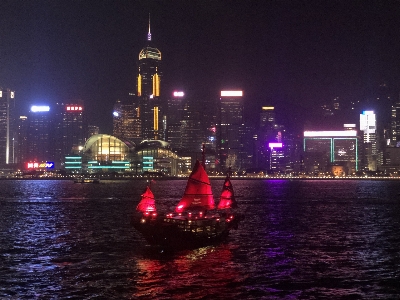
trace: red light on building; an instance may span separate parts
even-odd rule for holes
[[[78,105],[67,105],[66,108],[67,111],[83,111],[83,107]]]
[[[31,162],[27,164],[27,168],[30,169],[35,169],[39,167],[39,163],[35,163],[37,162],[33,163]]]

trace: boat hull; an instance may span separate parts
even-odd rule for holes
[[[152,217],[140,215],[132,216],[131,223],[136,230],[140,232],[150,245],[173,249],[192,248],[196,248],[221,242],[226,239],[231,229],[236,229],[242,217],[238,215],[233,215],[217,217],[191,218],[162,216]]]
[[[94,184],[100,183],[100,180],[96,178],[84,178],[82,179],[78,179],[74,180],[74,183],[80,183],[85,184],[89,183]]]

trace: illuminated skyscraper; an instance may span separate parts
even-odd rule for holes
[[[141,130],[141,123],[138,115],[138,111],[133,103],[123,103],[118,99],[114,106],[113,117],[113,135],[119,138],[123,139],[127,139],[136,143],[140,143],[142,139]]]
[[[88,130],[85,107],[82,100],[76,100],[66,103],[58,103],[54,108],[54,121],[56,130],[53,138],[55,146],[55,162],[57,163],[63,161],[65,156],[78,153],[83,147],[88,135],[87,130]]]
[[[166,141],[168,141],[173,149],[182,149],[182,124],[184,107],[185,101],[185,97],[184,92],[180,91],[174,91],[172,96],[168,98],[168,105],[166,114],[167,118],[166,120],[167,124]]]
[[[55,146],[53,138],[55,131],[52,113],[49,106],[36,106],[32,106],[28,115],[28,128],[27,151],[27,160],[33,162],[39,162],[53,161],[55,156]]]
[[[400,147],[400,103],[398,102],[393,105],[392,104],[391,113],[391,131],[390,138],[391,136],[390,144],[396,147]]]
[[[27,149],[28,131],[28,127],[29,125],[27,116],[20,116],[17,120],[16,124],[17,132],[17,136],[15,146],[16,159],[16,163],[20,163],[21,164],[27,161],[28,150]]]
[[[356,130],[344,130],[340,131],[304,131],[304,163],[306,171],[311,174],[314,173],[332,173],[332,167],[338,165],[342,166],[345,171],[345,174],[352,174],[358,170],[358,139]]]
[[[182,125],[181,130],[182,138],[181,140],[182,144],[182,148],[190,152],[201,152],[202,146],[203,141],[204,143],[204,138],[202,134],[201,128],[202,116],[203,116],[201,110],[197,108],[199,103],[193,99],[188,99],[185,103],[183,108]]]
[[[242,146],[241,139],[241,135],[243,124],[243,91],[221,91],[221,95],[219,105],[217,131],[217,148],[221,171],[229,170],[227,169],[231,168],[238,171],[241,167],[239,157]]]
[[[14,123],[15,93],[9,89],[4,89],[0,88],[0,165],[15,163],[14,154],[14,140],[15,136]]]
[[[137,82],[138,111],[141,122],[142,134],[142,139],[165,139],[165,134],[163,124],[163,110],[160,98],[162,73],[160,68],[161,58],[161,52],[156,48],[152,46],[152,41],[150,29],[150,18],[149,21],[149,29],[147,39],[148,45],[140,51],[139,56]]]
[[[360,130],[363,131],[363,149],[362,147],[363,153],[363,166],[366,170],[373,171],[377,170],[378,155],[377,134],[377,127],[376,116],[374,111],[364,111],[360,116]]]
[[[257,152],[256,150],[255,161],[256,165],[262,169],[271,169],[271,163],[270,161],[272,148],[268,147],[269,142],[283,142],[275,138],[277,134],[276,126],[275,109],[273,106],[263,106],[260,113],[259,118],[259,125],[257,133],[256,146]]]

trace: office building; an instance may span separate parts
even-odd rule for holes
[[[16,164],[17,162],[21,168],[22,164],[27,161],[28,153],[27,142],[28,144],[28,130],[29,126],[28,117],[26,116],[21,116],[17,119],[16,124],[16,134],[17,136],[15,144],[16,160]]]
[[[14,144],[16,136],[15,125],[15,92],[9,89],[0,88],[0,166],[4,166],[6,165],[15,163],[15,151]]]
[[[27,148],[27,161],[39,163],[49,161],[54,161],[55,155],[55,145],[54,140],[55,132],[54,119],[54,115],[49,106],[45,105],[33,105],[30,109],[28,116],[28,123]]]
[[[304,165],[305,171],[309,174],[332,174],[332,167],[337,166],[343,167],[345,174],[352,174],[358,171],[359,158],[358,147],[358,138],[356,130],[344,130],[340,131],[305,131],[303,144],[304,148]]]
[[[118,99],[114,106],[113,117],[113,135],[123,139],[127,139],[136,143],[140,143],[141,139],[141,124],[138,113],[137,109],[133,103],[123,103]]]
[[[240,170],[240,153],[242,144],[241,143],[241,135],[243,123],[243,91],[221,91],[220,99],[218,105],[219,106],[218,113],[218,121],[216,129],[217,131],[217,151],[219,159],[219,163],[220,171],[225,171],[230,169],[235,170]]]
[[[387,145],[391,145],[396,147],[400,147],[400,103],[396,102],[391,108],[391,119],[390,136],[390,140],[387,144]]]
[[[168,103],[166,113],[167,118],[166,119],[166,125],[167,129],[166,134],[166,141],[170,143],[172,149],[178,150],[182,149],[182,127],[183,113],[184,107],[186,100],[185,95],[183,91],[174,91],[172,95],[168,98],[167,103]]]
[[[63,161],[65,156],[78,153],[83,147],[88,135],[88,129],[85,107],[82,100],[76,100],[65,103],[57,103],[54,107],[54,115],[55,133],[53,139],[54,140],[55,154],[54,160],[58,163]]]
[[[362,166],[364,170],[371,171],[377,171],[378,167],[378,148],[377,127],[376,116],[374,111],[364,111],[360,116],[360,129],[363,133],[362,154]]]
[[[257,132],[256,143],[256,147],[255,162],[256,166],[260,168],[265,170],[269,170],[271,166],[271,161],[270,163],[272,149],[269,146],[269,142],[283,142],[280,139],[279,141],[275,138],[276,136],[276,117],[275,108],[272,106],[263,106],[259,115],[259,124]]]
[[[137,81],[138,112],[141,123],[142,135],[142,139],[165,139],[165,133],[163,123],[164,108],[161,99],[161,82],[162,74],[160,66],[161,64],[161,52],[156,48],[153,45],[150,29],[150,19],[149,22],[149,29],[147,39],[147,46],[142,49],[139,54]]]

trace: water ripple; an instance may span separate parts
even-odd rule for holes
[[[146,185],[146,181],[111,181],[96,185],[77,185],[70,181],[0,181],[1,195],[0,204],[0,298],[15,299],[215,299],[400,299],[400,234],[400,185],[393,181],[263,180],[233,181],[240,208],[247,216],[237,231],[233,231],[228,240],[219,245],[172,253],[163,253],[147,246],[142,237],[129,226],[130,213],[134,210]],[[159,207],[167,209],[175,205],[186,185],[185,181],[161,181],[153,183],[153,191],[159,202]],[[213,180],[214,193],[219,194],[223,181]]]

